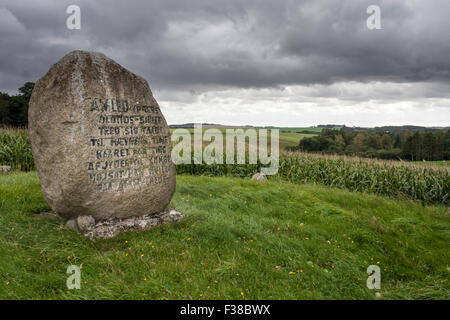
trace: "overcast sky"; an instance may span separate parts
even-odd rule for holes
[[[0,91],[14,93],[25,82],[38,80],[65,54],[76,49],[102,52],[136,74],[143,76],[148,82],[169,124],[193,122],[287,126],[305,126],[329,123],[366,126],[411,124],[433,126],[450,126],[450,0],[314,0],[308,1],[198,0],[122,1],[0,0]],[[81,9],[81,30],[68,30],[66,7],[76,3]],[[366,25],[368,5],[377,4],[381,10],[381,30],[369,30]]]

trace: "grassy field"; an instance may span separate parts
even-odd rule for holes
[[[312,127],[280,127],[278,128],[280,131],[287,132],[296,132],[307,131],[319,133],[322,131],[322,128]]]
[[[92,242],[66,227],[59,219],[37,215],[49,209],[42,197],[36,172],[0,175],[0,299],[105,299],[109,298],[130,299],[375,299],[375,292],[366,288],[366,270],[369,265],[379,265],[381,269],[381,299],[449,299],[450,253],[448,249],[450,216],[444,206],[424,206],[416,202],[391,200],[384,197],[313,185],[296,185],[274,179],[261,183],[243,179],[225,177],[213,178],[209,177],[177,176],[177,190],[170,205],[185,214],[185,220],[175,225],[159,227],[145,232],[123,234],[113,239]],[[67,268],[70,264],[82,265],[82,290],[66,290]]]
[[[421,161],[416,161],[413,163],[417,164],[428,165],[445,166],[450,166],[450,161],[425,161],[427,162]]]
[[[280,150],[283,150],[287,148],[285,147],[291,147],[298,146],[301,139],[308,137],[308,138],[316,135],[312,134],[305,134],[293,132],[281,132],[280,130],[279,135],[279,144]]]

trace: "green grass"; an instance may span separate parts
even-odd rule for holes
[[[446,166],[450,166],[450,161],[446,161],[442,160],[444,161],[416,161],[412,163],[418,164],[429,165]]]
[[[148,231],[122,234],[114,239],[91,241],[65,227],[63,222],[55,218],[40,216],[36,214],[49,209],[41,196],[39,182],[35,172],[0,175],[0,298],[5,299],[241,299],[375,299],[375,292],[366,288],[366,270],[369,265],[379,263],[382,271],[380,297],[390,299],[449,299],[450,216],[442,206],[426,206],[410,201],[396,201],[383,197],[319,186],[292,184],[273,179],[263,183],[238,178],[177,176],[177,190],[170,205],[185,214],[185,220],[175,225],[158,227]],[[82,265],[82,290],[67,290],[65,285],[67,277],[66,269],[69,264]]]
[[[279,135],[279,144],[280,150],[284,150],[288,147],[293,147],[298,146],[301,139],[305,138],[309,138],[315,136],[315,134],[305,134],[294,132],[281,132],[280,130]]]
[[[296,132],[307,131],[319,133],[322,131],[322,128],[312,127],[279,127],[280,132]]]

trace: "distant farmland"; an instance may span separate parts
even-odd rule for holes
[[[288,147],[298,146],[301,139],[308,137],[312,137],[316,135],[312,133],[300,133],[303,131],[307,131],[320,133],[322,129],[320,128],[279,128],[275,127],[271,128],[243,127],[230,127],[226,128],[222,127],[215,128],[218,129],[224,133],[226,132],[226,129],[243,129],[245,133],[245,131],[249,129],[253,129],[258,130],[263,129],[267,129],[270,137],[270,129],[279,129],[279,143],[280,151],[284,150]],[[170,131],[172,133],[177,129],[185,129],[189,131],[192,135],[195,129],[192,128],[171,128]],[[203,126],[203,131],[210,129],[215,127],[207,126],[208,127]],[[205,141],[204,146],[209,143]]]

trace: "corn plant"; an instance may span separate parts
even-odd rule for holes
[[[25,129],[0,129],[0,165],[9,165],[12,169],[25,171],[29,171],[35,169],[34,162],[30,142]]]

